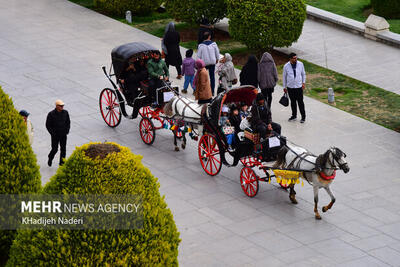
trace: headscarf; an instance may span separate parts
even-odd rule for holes
[[[228,53],[225,53],[224,58],[225,56],[225,66],[230,67],[234,67],[232,60],[232,56]]]
[[[195,76],[194,81],[197,81],[198,77],[198,75],[201,69],[204,68],[205,68],[205,64],[203,60],[199,59],[198,58],[195,62],[195,67],[197,71],[196,72]]]
[[[258,66],[258,61],[255,55],[250,55],[245,65],[244,65],[240,74],[240,81],[241,85],[252,85],[256,87],[258,86],[258,80],[257,76]]]
[[[167,52],[167,49],[165,45],[164,41],[168,32],[174,32],[175,30],[175,26],[174,22],[169,22],[165,28],[164,34],[163,37],[161,44],[162,48],[162,52],[163,50],[165,54],[169,54]]]

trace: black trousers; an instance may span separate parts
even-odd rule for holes
[[[63,136],[57,135],[51,135],[51,146],[52,148],[48,156],[49,160],[53,160],[55,155],[58,151],[58,145],[60,145],[60,163],[62,163],[62,160],[65,159],[66,155],[66,149],[67,135],[61,135]]]
[[[299,107],[300,113],[303,119],[307,118],[306,117],[304,104],[303,99],[303,90],[300,86],[300,88],[287,88],[291,104],[292,116],[293,117],[297,117],[297,104]]]
[[[261,123],[256,126],[256,130],[260,135],[261,138],[266,138],[267,133],[269,132],[266,123]],[[271,125],[273,130],[274,131],[280,135],[281,135],[281,128],[280,124],[272,122],[271,121]]]
[[[181,70],[181,66],[179,65],[174,67],[176,68],[177,71],[177,74],[180,75],[181,75],[182,71]],[[168,69],[170,65],[166,63],[167,67]]]
[[[161,80],[156,78],[153,78],[149,80],[149,95],[151,99],[152,102],[156,101],[156,90],[161,87],[163,86],[163,84]]]
[[[264,88],[262,89],[261,90],[261,91],[263,95],[266,100],[267,104],[269,108],[270,109],[271,109],[272,97],[272,93],[274,92],[274,88]]]

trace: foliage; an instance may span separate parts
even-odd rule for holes
[[[190,24],[198,24],[203,18],[207,18],[211,24],[214,24],[226,16],[226,5],[224,0],[216,0],[212,1],[206,0],[188,0],[184,1],[178,0],[166,0],[166,8],[169,14],[171,14],[175,19],[180,20],[186,22]]]
[[[125,194],[140,195],[142,199],[144,221],[142,229],[126,230],[85,230],[75,230],[19,231],[11,249],[9,266],[27,265],[32,266],[61,266],[119,266],[123,265],[136,266],[177,266],[179,235],[172,215],[159,191],[159,182],[141,162],[141,156],[132,154],[129,149],[114,143],[106,143],[119,148],[119,152],[108,153],[103,159],[98,156],[94,159],[86,154],[92,143],[77,148],[46,186],[43,192],[53,194]]]
[[[29,143],[28,136],[26,132],[26,126],[22,118],[14,107],[12,101],[9,97],[0,87],[0,175],[0,194],[36,193],[40,190],[41,186],[39,167],[36,162],[36,157]],[[0,231],[0,262],[4,261],[8,258],[8,253],[15,231]]]
[[[234,0],[226,0],[228,8],[229,27],[230,33],[235,39],[243,43],[251,49],[262,50],[270,49],[273,47],[285,47],[289,46],[299,38],[302,32],[303,25],[306,18],[306,6],[303,0],[244,0],[240,1]]]
[[[376,15],[381,16],[388,19],[400,19],[400,1],[398,0],[371,0],[371,4]]]
[[[135,15],[140,15],[149,14],[153,11],[160,7],[162,0],[94,0],[94,5],[95,9],[108,15],[123,16],[128,9]]]

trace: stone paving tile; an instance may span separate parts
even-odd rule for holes
[[[393,266],[400,266],[400,253],[388,247],[383,247],[385,248],[381,248],[370,251],[369,253],[373,256],[377,258],[385,263],[390,265]]]
[[[247,239],[255,243],[259,246],[264,248],[273,253],[280,253],[288,250],[297,248],[302,247],[301,243],[291,238],[288,235],[282,234],[273,230],[268,230],[266,231],[260,232],[249,235]]]
[[[363,258],[354,260],[337,265],[337,266],[344,267],[357,267],[361,266],[366,267],[378,267],[376,266],[382,267],[391,266],[389,265],[388,265],[374,257],[369,256]]]

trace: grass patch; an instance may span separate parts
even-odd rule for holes
[[[304,63],[307,75],[306,91],[306,95],[327,104],[327,88],[332,87],[335,92],[336,107],[340,109],[378,124],[393,130],[400,132],[400,96],[396,94],[365,83],[333,71],[324,68],[303,60],[300,60]],[[279,78],[282,77],[283,64],[278,67]],[[279,83],[282,85],[280,79]]]
[[[370,0],[306,0],[307,4],[324,10],[356,20],[361,22],[365,22],[367,18],[372,11],[370,5]],[[400,33],[400,19],[389,19],[387,20],[390,25],[390,30],[396,33]]]

